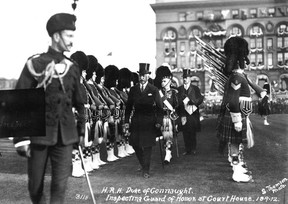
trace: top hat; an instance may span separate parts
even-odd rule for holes
[[[138,73],[141,75],[146,74],[151,74],[151,71],[150,73],[149,68],[150,64],[146,63],[139,63],[139,69]]]
[[[192,75],[191,70],[189,69],[183,69],[183,78],[191,77]]]
[[[154,80],[154,84],[157,88],[161,89],[162,88],[161,84],[163,79],[166,78],[171,79],[173,75],[172,74],[168,66],[163,66],[163,65],[159,67],[158,67],[156,71],[156,75]]]

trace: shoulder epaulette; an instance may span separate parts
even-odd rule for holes
[[[43,54],[45,53],[40,53],[42,54],[39,53],[37,54],[35,54],[31,56],[27,59],[27,61],[31,59],[34,59],[39,57]]]

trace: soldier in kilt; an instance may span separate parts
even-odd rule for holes
[[[226,57],[225,73],[229,78],[225,85],[224,94],[220,113],[218,119],[217,135],[220,141],[220,144],[228,144],[228,159],[232,167],[233,171],[232,179],[237,182],[248,182],[253,181],[252,176],[248,170],[243,158],[244,144],[247,144],[248,148],[252,147],[254,144],[253,135],[251,129],[251,123],[249,119],[249,116],[252,111],[252,99],[250,94],[250,90],[247,78],[244,72],[245,63],[249,65],[250,61],[247,57],[249,53],[248,44],[245,39],[238,37],[231,37],[225,42],[224,49]]]
[[[171,88],[172,80],[172,76],[173,76],[168,66],[160,66],[156,71],[156,76],[154,80],[154,85],[159,89],[159,93],[161,97],[161,100],[163,104],[164,117],[163,118],[163,124],[161,128],[161,131],[164,138],[164,143],[165,155],[164,162],[165,164],[169,164],[172,157],[172,151],[173,143],[174,133],[176,133],[176,120],[178,115],[177,115],[176,111],[178,107],[178,93],[177,89],[173,89]]]
[[[78,177],[82,177],[86,174],[85,173],[82,166],[80,155],[77,144],[76,143],[73,147],[72,156],[72,176],[77,178]],[[88,67],[88,59],[85,53],[81,51],[77,51],[71,55],[71,60],[72,58],[77,65],[78,65],[80,75],[81,74],[85,72]],[[80,85],[81,85],[80,89],[81,93],[81,97],[84,101],[86,104],[88,100],[86,89],[84,85],[83,84],[83,79],[80,78]],[[86,107],[85,110],[85,125],[88,120],[88,117]],[[73,112],[75,113],[75,117],[77,118],[77,112]],[[86,132],[86,128],[85,127],[85,130]],[[87,157],[86,154],[85,157]],[[84,126],[87,127],[86,125]]]
[[[114,134],[116,144],[117,148],[118,151],[117,156],[121,158],[125,157],[129,155],[125,150],[125,146],[124,145],[125,143],[123,135],[122,126],[121,115],[124,105],[124,103],[122,99],[119,94],[119,90],[116,87],[118,82],[119,74],[119,68],[114,65],[110,65],[105,68],[105,82],[104,84],[107,89],[107,92],[112,100],[114,101],[116,105],[113,111],[113,123],[109,124],[114,127],[113,128],[114,132],[110,134]]]
[[[114,152],[115,132],[114,119],[112,114],[117,104],[115,104],[115,99],[114,102],[110,95],[108,90],[105,86],[105,70],[100,63],[97,67],[96,74],[95,85],[99,94],[100,97],[104,100],[107,105],[108,110],[104,109],[102,113],[106,113],[102,116],[104,116],[103,130],[106,143],[107,155],[107,161],[111,161],[110,162],[118,160],[119,158],[115,156]]]
[[[130,90],[131,85],[133,80],[133,73],[127,68],[123,68],[119,70],[119,75],[118,79],[117,90],[119,90],[119,94],[121,97],[123,102],[121,123],[123,129],[122,130],[125,148],[125,151],[130,155],[136,152],[134,150],[133,148],[129,143],[129,130],[126,130],[124,123],[125,117],[126,106],[128,99],[128,94]]]
[[[103,109],[104,105],[104,103],[99,99],[97,91],[93,83],[93,77],[95,80],[96,76],[96,71],[98,64],[98,60],[92,55],[88,55],[89,66],[86,72],[87,89],[89,92],[90,98],[96,106],[96,109],[91,109],[91,124],[90,137],[92,141],[91,149],[92,159],[92,163],[94,167],[98,166],[97,170],[101,165],[103,165],[107,163],[103,161],[100,158],[100,144],[102,143],[103,139],[102,135],[103,135],[98,129],[96,125],[97,123],[100,119],[100,114]]]
[[[264,96],[266,97],[260,98],[258,105],[258,110],[260,115],[264,117],[264,125],[270,125],[267,120],[268,119],[268,115],[270,115],[270,97],[269,99],[270,93],[270,84],[266,81],[268,80],[266,80],[263,86],[263,88],[266,92],[267,94]]]

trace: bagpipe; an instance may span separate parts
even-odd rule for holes
[[[200,37],[195,36],[196,41],[200,46],[196,48],[196,52],[195,54],[201,58],[204,62],[204,69],[210,74],[209,77],[211,78],[215,85],[216,90],[221,94],[223,94],[225,85],[228,80],[228,75],[227,77],[224,73],[224,69],[226,60],[226,56],[218,50],[211,44],[205,42],[199,38]],[[259,97],[264,97],[265,95],[265,90],[250,80],[245,72],[244,75],[247,80],[249,85],[256,93]]]
[[[210,78],[214,81],[216,90],[222,94],[224,93],[225,85],[229,78],[224,73],[225,64],[226,60],[226,56],[224,55],[210,44],[202,41],[199,37],[195,36],[197,42],[202,49],[198,47],[196,52],[197,56],[198,56],[204,60],[204,67],[210,74]],[[244,71],[244,75],[250,87],[255,91],[258,96],[262,98],[266,95],[266,91],[262,88],[250,80]],[[251,99],[240,100],[240,106],[241,112],[247,115],[252,112],[252,108]],[[248,116],[246,120],[247,126],[247,143],[248,148],[252,147],[254,144],[251,121],[250,121]],[[223,108],[224,103],[221,107]]]

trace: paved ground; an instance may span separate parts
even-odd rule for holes
[[[98,204],[127,203],[133,204],[138,203],[222,203],[277,203],[281,204],[288,203],[287,193],[288,175],[287,161],[288,155],[287,149],[288,145],[287,127],[288,121],[288,115],[280,114],[282,115],[271,115],[269,119],[271,124],[270,126],[264,126],[262,118],[254,114],[251,118],[254,128],[256,146],[251,149],[245,151],[245,155],[249,168],[252,171],[255,182],[247,184],[233,182],[231,178],[232,171],[227,161],[226,156],[219,155],[217,151],[217,140],[215,136],[215,117],[210,117],[202,122],[202,131],[198,136],[198,152],[197,156],[183,156],[177,157],[174,152],[172,163],[163,169],[160,162],[159,149],[157,145],[153,150],[152,163],[151,178],[147,180],[143,179],[140,174],[135,171],[138,167],[137,161],[135,155],[107,164],[100,169],[90,174],[89,176],[96,200]],[[24,204],[29,203],[29,198],[27,190],[26,161],[15,153],[12,145],[10,141],[6,139],[0,139],[0,152],[2,152],[0,159],[0,204]],[[70,177],[66,201],[67,204],[92,203],[91,196],[85,178],[74,178]],[[49,193],[50,171],[48,167],[45,188]],[[184,152],[182,136],[179,133],[179,141],[180,153]],[[116,198],[126,199],[126,201],[117,201]]]

